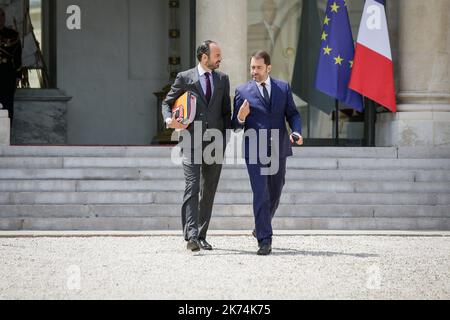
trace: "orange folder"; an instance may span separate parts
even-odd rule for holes
[[[172,111],[177,121],[185,125],[187,125],[193,122],[195,118],[196,113],[196,109],[197,99],[195,95],[190,92],[186,92],[176,100],[173,106]]]

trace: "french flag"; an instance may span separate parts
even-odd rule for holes
[[[369,98],[395,113],[397,109],[395,93],[393,66],[386,15],[385,8],[385,0],[366,0],[355,51],[355,54],[351,78],[348,86],[353,90]]]

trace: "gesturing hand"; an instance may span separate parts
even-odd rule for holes
[[[250,105],[248,101],[246,99],[240,108],[238,115],[238,119],[244,123],[247,117],[250,113]]]

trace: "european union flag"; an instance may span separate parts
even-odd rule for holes
[[[291,87],[292,91],[311,106],[320,110],[329,115],[335,110],[335,100],[331,97],[319,91],[315,88],[316,72],[318,57],[317,53],[321,47],[321,42],[320,37],[322,30],[321,20],[319,16],[319,11],[316,0],[303,0],[300,34],[294,71]]]
[[[324,93],[335,98],[345,105],[361,112],[363,111],[363,100],[361,95],[350,89],[348,86],[350,79],[355,49],[352,34],[346,3],[349,0],[328,0],[321,38],[322,42],[317,70],[316,83],[316,88]]]

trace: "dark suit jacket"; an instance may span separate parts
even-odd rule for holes
[[[187,71],[179,73],[170,91],[162,104],[162,114],[165,119],[173,117],[171,109],[176,100],[183,94],[188,91],[192,92],[197,98],[197,110],[195,120],[202,123],[203,134],[206,129],[217,129],[225,134],[225,130],[231,128],[231,111],[230,84],[228,76],[226,74],[216,71],[213,72],[214,90],[210,103],[208,104],[201,85],[199,77],[198,68],[196,67]],[[193,136],[194,128],[194,124],[191,124],[187,129]]]
[[[293,132],[297,132],[301,134],[301,118],[295,106],[290,86],[287,83],[271,78],[271,105],[266,103],[259,90],[255,81],[251,81],[237,88],[234,102],[233,125],[234,129],[243,129],[247,130],[252,129],[256,130],[258,142],[258,156],[259,154],[259,141],[261,137],[259,130],[264,129],[270,130],[275,129],[279,129],[279,158],[285,158],[293,155],[292,148],[288,132],[286,126],[286,120],[287,120]],[[250,113],[246,120],[245,124],[241,125],[237,119],[238,112],[246,98],[250,104]],[[249,139],[244,139],[245,157],[249,159]]]

